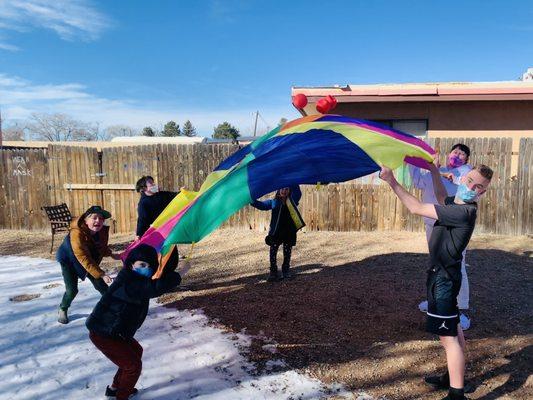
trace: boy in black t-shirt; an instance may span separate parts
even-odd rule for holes
[[[477,213],[477,200],[485,193],[494,173],[490,168],[484,165],[477,166],[462,178],[455,197],[446,197],[446,191],[442,183],[437,167],[432,164],[431,171],[437,205],[423,203],[404,189],[397,181],[389,168],[383,167],[379,176],[389,184],[400,200],[411,213],[436,220],[429,242],[430,264],[427,281],[428,310],[427,315],[426,330],[439,336],[446,353],[448,369],[448,373],[440,377],[426,377],[426,382],[438,388],[449,388],[449,394],[443,400],[464,399],[464,371],[465,367],[464,352],[465,343],[463,333],[459,325],[459,312],[457,304],[457,297],[461,284],[461,267],[462,253],[466,247],[474,230]]]
[[[136,191],[142,194],[138,206],[138,218],[136,232],[136,240],[140,239],[152,224],[168,205],[175,197],[179,193],[166,191],[160,191],[158,185],[156,184],[151,176],[143,176],[136,182]]]

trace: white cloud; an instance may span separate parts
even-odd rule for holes
[[[7,43],[0,42],[0,50],[15,51],[21,50],[16,46],[12,45],[11,45]]]
[[[0,0],[0,30],[24,32],[34,28],[40,28],[52,30],[64,40],[78,40],[89,41],[96,40],[104,30],[110,26],[110,19],[90,5],[89,0]],[[19,49],[4,40],[0,44],[0,49],[15,51]]]
[[[122,124],[140,128],[147,126],[153,126],[158,127],[170,120],[174,120],[181,125],[189,118],[200,134],[210,136],[214,126],[226,120],[240,129],[242,136],[253,133],[254,109],[218,109],[214,110],[206,109],[181,108],[171,104],[144,104],[126,99],[111,99],[96,96],[90,93],[85,86],[77,83],[37,85],[18,77],[10,76],[0,73],[0,105],[7,124],[16,120],[22,120],[28,118],[33,112],[42,113],[64,113],[88,122],[99,122],[104,126]],[[275,108],[260,108],[261,117],[273,128],[281,117],[295,118],[299,115],[291,109],[288,101],[283,107]],[[267,124],[260,119],[258,126],[258,132],[264,132]]]

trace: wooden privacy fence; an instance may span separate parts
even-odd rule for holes
[[[227,144],[209,145],[180,145],[166,144],[103,148],[100,153],[94,148],[52,145],[45,149],[5,149],[1,151],[0,192],[0,229],[47,230],[48,224],[40,206],[66,202],[75,217],[91,205],[98,204],[111,211],[113,215],[111,226],[113,232],[134,233],[136,222],[136,209],[139,196],[134,190],[135,181],[143,175],[152,175],[162,189],[176,191],[181,187],[197,190],[205,178],[220,162],[237,150],[236,146]],[[533,175],[531,168],[533,161],[533,139],[521,139],[518,157],[518,174],[511,177],[512,139],[467,138],[437,138],[430,140],[430,144],[441,152],[441,163],[453,143],[464,142],[472,149],[471,164],[483,163],[493,167],[495,173],[491,187],[480,203],[478,215],[477,232],[517,235],[533,233]],[[317,188],[313,185],[302,186],[303,196],[299,207],[309,230],[353,231],[396,230],[422,231],[424,227],[421,218],[409,214],[387,185],[383,185],[376,177],[339,184],[331,184]],[[271,214],[246,207],[231,217],[226,226],[267,230]]]

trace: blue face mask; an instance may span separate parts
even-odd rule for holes
[[[140,267],[141,266],[135,266],[137,267],[133,267],[133,271],[138,274],[144,277],[151,278],[154,273],[152,269],[148,266],[144,266]]]
[[[477,201],[479,196],[477,192],[473,190],[468,189],[468,187],[463,183],[461,183],[458,187],[457,191],[456,196],[466,203],[472,203]]]

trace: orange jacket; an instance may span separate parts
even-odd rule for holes
[[[108,246],[109,232],[109,227],[105,226],[97,233],[97,237],[93,235],[81,217],[72,221],[69,234],[65,239],[64,245],[70,239],[70,244],[75,261],[75,267],[78,262],[91,276],[97,279],[102,277],[106,274],[99,266],[104,256],[110,256],[112,253]],[[58,256],[58,261],[61,261]]]

